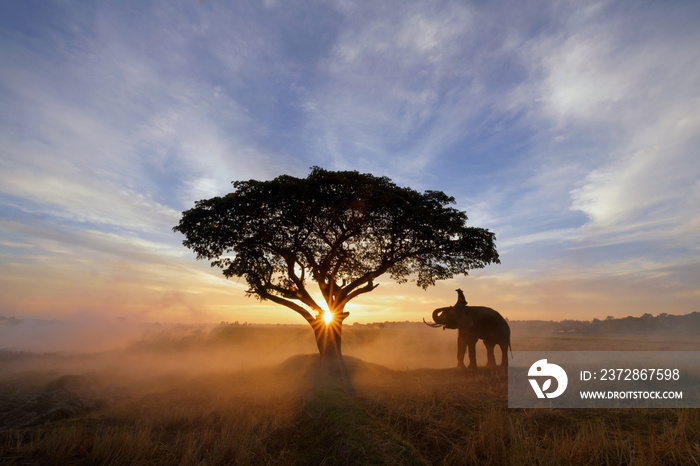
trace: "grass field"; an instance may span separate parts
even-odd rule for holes
[[[212,338],[197,333],[165,338],[151,338],[123,351],[88,355],[48,355],[6,354],[0,362],[0,464],[12,464],[564,464],[700,464],[700,412],[690,409],[628,409],[513,410],[507,408],[507,376],[482,369],[472,374],[455,369],[456,334],[427,328],[347,330],[344,366],[322,366],[314,354],[292,356],[299,350],[304,353],[309,335],[294,328],[230,328]],[[517,350],[582,350],[591,349],[700,350],[697,336],[625,335],[514,334],[513,345]]]

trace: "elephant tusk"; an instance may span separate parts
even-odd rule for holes
[[[427,325],[434,328],[438,328],[442,325],[436,323],[432,323],[432,324],[425,321],[424,317],[423,320],[423,322]]]

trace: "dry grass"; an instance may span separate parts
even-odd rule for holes
[[[145,380],[127,394],[114,396],[87,416],[23,429],[15,429],[3,432],[0,447],[0,457],[3,464],[252,464],[271,456],[266,450],[265,439],[268,434],[291,425],[299,405],[299,388],[290,393],[287,389],[273,394],[267,380],[259,384],[257,374],[211,376],[177,382],[158,380]],[[111,396],[103,391],[96,396]]]
[[[0,425],[0,464],[98,464],[102,465],[143,464],[223,465],[228,464],[494,464],[564,464],[617,465],[675,464],[700,465],[700,410],[684,409],[561,409],[507,409],[507,375],[481,370],[474,374],[445,368],[394,370],[347,356],[345,367],[331,370],[318,365],[315,357],[298,356],[263,370],[233,371],[208,367],[201,371],[179,371],[171,364],[168,371],[158,372],[155,364],[128,372],[92,364],[82,377],[64,379],[66,394],[92,401],[86,413],[23,427]],[[520,336],[513,343],[523,349],[625,349],[640,338],[562,335]],[[3,410],[27,397],[39,396],[57,375],[54,363],[31,372],[13,371],[12,377],[0,378],[0,422]],[[672,349],[697,349],[697,343],[677,341]],[[667,338],[645,343],[645,349],[668,344]]]
[[[699,464],[700,452],[700,411],[689,409],[642,410],[578,409],[559,410],[541,409],[507,409],[505,376],[483,374],[470,377],[456,371],[433,372],[415,371],[409,376],[390,384],[386,379],[379,385],[367,379],[358,384],[358,394],[370,413],[387,424],[406,441],[412,444],[428,464],[490,464],[494,465],[517,464],[585,464],[596,465]]]

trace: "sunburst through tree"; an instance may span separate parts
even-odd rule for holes
[[[324,357],[341,357],[342,323],[349,314],[344,310],[349,301],[376,289],[375,279],[386,274],[400,284],[412,279],[424,289],[435,283],[499,261],[493,233],[485,229],[466,226],[467,214],[448,206],[456,201],[440,191],[418,192],[409,188],[399,187],[387,178],[351,171],[333,172],[314,166],[307,178],[280,176],[270,181],[235,181],[233,193],[196,202],[195,207],[184,212],[175,230],[185,235],[184,245],[194,251],[199,259],[210,260],[212,266],[220,267],[226,277],[244,277],[248,285],[248,294],[283,305],[301,315],[313,327],[320,354]],[[322,306],[311,296],[308,287],[311,282],[316,283],[324,301]]]

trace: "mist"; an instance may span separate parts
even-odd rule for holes
[[[92,315],[68,320],[43,320],[0,317],[0,354],[5,355],[0,377],[40,359],[53,373],[109,370],[113,372],[136,374],[180,374],[184,376],[207,373],[228,372],[273,367],[296,355],[318,354],[313,332],[308,325],[198,324],[143,323]],[[421,323],[403,322],[344,325],[342,354],[394,370],[444,369],[456,366],[457,332],[427,327]],[[608,334],[648,335],[645,339],[603,338],[607,347],[597,349],[645,349],[645,345],[655,334],[660,341],[667,341],[667,333],[682,335],[700,330],[700,312],[684,316],[660,315],[588,321],[510,321],[513,349],[555,349],[601,340],[593,336]],[[477,360],[480,365],[485,364],[486,356],[483,344],[477,345]],[[698,338],[691,338],[689,344],[693,346]],[[500,361],[500,351],[496,348],[496,358]]]
[[[238,371],[274,366],[296,355],[318,353],[312,330],[306,325],[195,324],[138,323],[92,316],[88,318],[65,320],[51,320],[0,318],[0,351],[4,356],[4,375],[22,370],[50,368],[52,373],[75,373],[107,370],[124,374],[180,374],[184,376],[206,373]],[[363,326],[345,326],[343,330],[343,354],[397,370],[414,369],[424,367],[441,368],[452,367],[456,361],[456,332],[444,332],[421,325],[404,323],[385,323]]]

